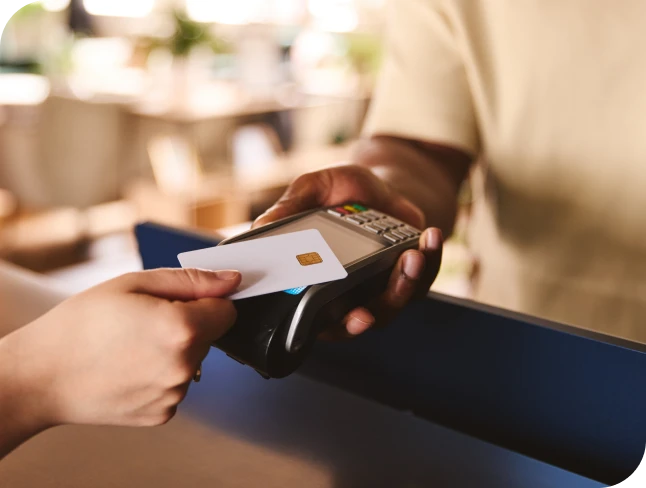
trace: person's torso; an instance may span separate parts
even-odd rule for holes
[[[646,341],[646,320],[640,330],[640,312],[646,312],[646,125],[646,59],[642,53],[646,42],[646,2],[639,0],[603,2],[584,0],[468,0],[447,2],[448,14],[465,60],[480,130],[486,180],[486,194],[476,205],[473,245],[483,264],[477,294],[487,302]]]

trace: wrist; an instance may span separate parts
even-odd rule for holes
[[[52,404],[50,386],[51,369],[46,366],[42,358],[34,351],[30,349],[28,326],[0,339],[0,458],[23,442],[45,430],[57,424],[50,408]]]

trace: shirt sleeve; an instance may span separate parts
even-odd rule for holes
[[[444,144],[456,147],[476,156],[479,150],[479,134],[465,67],[455,34],[441,1],[435,0],[391,0],[388,5],[388,20],[385,57],[364,130],[365,135],[389,135]]]

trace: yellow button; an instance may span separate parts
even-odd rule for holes
[[[352,206],[348,205],[343,208],[353,213],[357,213],[360,211]]]

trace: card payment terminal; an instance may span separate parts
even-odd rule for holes
[[[402,252],[418,247],[420,231],[392,217],[358,204],[349,204],[309,211],[274,222],[223,241],[219,245],[227,244],[317,228],[349,274],[345,279],[317,285],[239,300],[235,302],[239,317],[231,330],[214,345],[236,360],[253,368],[265,377],[280,378],[291,374],[303,361],[319,333],[328,326],[338,322],[352,309],[367,302],[385,290],[392,269]]]

